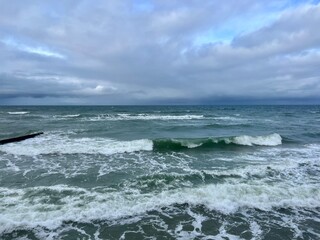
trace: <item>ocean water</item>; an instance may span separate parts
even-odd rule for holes
[[[2,107],[0,109],[0,139],[43,130],[43,135],[20,142],[0,145],[0,239],[271,239],[320,239],[320,106],[81,106],[63,106]]]

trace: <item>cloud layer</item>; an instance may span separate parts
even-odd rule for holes
[[[0,104],[175,104],[266,103],[320,103],[320,8],[320,4],[314,1],[262,1],[246,0],[241,2],[233,0],[222,1],[128,0],[93,1],[39,1],[1,1],[0,16]]]

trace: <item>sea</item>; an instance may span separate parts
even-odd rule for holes
[[[8,138],[43,131],[42,135],[19,142],[0,145],[0,239],[131,239],[266,239],[270,240],[285,239],[320,239],[320,106],[27,106],[0,106],[0,139]]]

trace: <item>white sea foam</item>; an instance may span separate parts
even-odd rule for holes
[[[215,143],[225,142],[227,144],[231,144],[231,143],[239,145],[254,146],[252,145],[265,146],[274,146],[281,145],[282,143],[282,139],[280,135],[276,133],[273,134],[261,136],[253,136],[243,135],[234,137],[220,138],[212,138],[212,141]],[[182,144],[180,145],[189,148],[196,148],[201,146],[207,142],[207,140],[195,139],[196,140],[173,139],[172,142]]]
[[[100,154],[109,155],[119,153],[142,151],[153,151],[153,141],[148,139],[143,139],[128,141],[121,141],[105,138],[70,138],[66,136],[53,134],[45,134],[33,139],[29,139],[22,142],[6,144],[0,146],[0,151],[2,151],[10,154],[32,156],[43,154]],[[254,136],[246,136],[246,135],[222,139],[228,144],[235,143],[233,144],[252,146],[252,145],[271,146],[280,145],[282,141],[281,136],[277,133],[269,135],[252,137]],[[177,142],[181,142],[182,146],[190,148],[196,148],[202,145],[204,143],[190,142],[181,140],[177,140]],[[214,139],[214,141],[218,143],[220,139]]]
[[[227,116],[222,116],[220,117],[215,117],[212,119],[219,120],[233,121],[246,120],[244,119],[235,117]]]
[[[199,142],[201,143],[188,142],[186,139],[186,141],[182,140],[177,140],[173,139],[172,141],[178,143],[182,144],[180,145],[186,147],[192,149],[190,148],[195,148],[199,147],[204,143]]]
[[[281,145],[282,143],[282,139],[280,135],[276,133],[272,134],[264,136],[246,136],[248,135],[238,136],[231,139],[226,139],[226,143],[232,143],[240,145],[245,145],[250,146],[254,145],[267,146],[274,146]]]
[[[197,119],[201,119],[205,116],[201,115],[163,115],[145,114],[132,115],[128,114],[118,114],[120,117],[126,120],[186,120]]]
[[[76,118],[80,116],[80,114],[68,114],[66,115],[55,115],[52,117],[56,120],[64,120],[69,119]]]
[[[307,208],[314,209],[320,206],[320,190],[318,182],[302,180],[303,185],[294,183],[293,178],[300,178],[303,171],[298,162],[310,162],[310,157],[314,157],[314,162],[318,162],[319,150],[319,145],[312,145],[305,149],[290,149],[290,154],[286,156],[282,147],[273,152],[277,159],[282,156],[278,164],[270,164],[271,168],[266,165],[260,166],[249,166],[242,168],[206,171],[207,174],[222,175],[240,175],[242,179],[236,178],[226,178],[223,183],[203,186],[191,186],[187,188],[180,187],[173,190],[164,189],[160,192],[141,193],[134,185],[130,185],[121,191],[99,188],[90,190],[82,188],[59,185],[48,187],[36,187],[24,189],[0,188],[0,194],[2,198],[0,202],[0,232],[9,231],[15,228],[32,227],[38,226],[53,229],[61,226],[62,222],[69,221],[87,222],[93,220],[108,220],[117,219],[121,222],[121,218],[143,214],[150,210],[157,209],[177,203],[202,204],[210,209],[217,210],[227,214],[235,212],[243,207],[255,208],[263,210],[272,211],[273,207],[298,208]],[[254,238],[259,239],[262,230],[254,222],[249,225]],[[278,171],[284,179],[273,181],[266,174],[274,170]],[[195,220],[191,223],[195,228],[201,226],[199,222],[204,221],[201,215],[192,215]],[[181,231],[177,236],[183,237],[190,236],[196,237],[198,232]],[[273,156],[270,149],[262,149],[259,154],[268,159]],[[151,163],[149,159],[143,158],[139,160],[149,169]],[[50,201],[50,195],[59,196],[59,203],[55,204]],[[222,228],[220,232],[221,240],[226,233]],[[181,161],[186,159],[181,154]],[[292,158],[297,159],[292,162]]]
[[[261,236],[263,232],[261,228],[258,223],[254,221],[250,221],[250,231],[252,232],[253,238],[252,238],[253,240],[257,239],[261,239]]]
[[[78,117],[81,115],[79,114],[71,114],[67,115],[62,115],[61,117],[65,118],[69,118]]]
[[[56,228],[61,225],[63,221],[78,221],[87,222],[92,220],[117,219],[124,217],[137,215],[147,213],[145,212],[174,204],[180,204],[187,203],[192,205],[196,205],[200,204],[204,205],[209,209],[216,210],[227,214],[235,212],[240,208],[245,207],[255,208],[268,211],[275,207],[286,207],[295,208],[299,207],[310,208],[320,207],[320,187],[314,184],[292,185],[285,183],[276,183],[268,185],[261,185],[259,181],[250,181],[252,182],[234,184],[230,183],[216,184],[208,185],[196,188],[182,188],[166,191],[156,194],[147,193],[143,194],[136,191],[114,192],[89,190],[81,188],[71,187],[64,185],[58,185],[50,187],[38,187],[23,189],[14,189],[0,188],[0,195],[3,196],[0,205],[1,212],[0,221],[0,232],[11,230],[16,227],[28,226],[26,227],[42,226],[52,229]],[[50,195],[59,196],[59,202],[56,204],[49,202]]]
[[[202,144],[202,143],[197,144],[195,143],[182,143],[182,146],[184,146],[191,149],[194,148],[200,147]]]
[[[214,239],[219,240],[229,239],[230,240],[241,240],[240,236],[235,235],[233,234],[227,233],[226,224],[224,221],[223,223],[219,229],[219,234],[215,236],[214,237],[213,235]],[[207,239],[211,239],[209,238],[204,238]]]
[[[13,115],[22,115],[27,114],[30,112],[23,111],[20,111],[16,112],[8,112],[8,114]]]
[[[94,121],[109,121],[130,120],[189,120],[198,119],[202,119],[205,117],[202,115],[167,115],[147,114],[124,114],[108,115],[102,114],[94,117],[86,118],[83,120]]]
[[[133,152],[138,151],[151,151],[153,147],[153,142],[147,139],[143,139],[130,141],[119,141],[111,139],[101,138],[70,138],[65,136],[49,134],[45,134],[37,138],[31,139],[21,142],[8,144],[0,146],[0,151],[16,155],[20,155],[33,156],[43,154],[100,154],[109,155],[117,153]]]

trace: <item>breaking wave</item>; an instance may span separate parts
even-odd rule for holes
[[[131,120],[191,120],[202,119],[205,117],[202,115],[167,115],[147,114],[130,114],[120,113],[122,114],[111,115],[107,114],[103,114],[96,116],[87,118],[84,120],[93,121],[112,121]]]
[[[124,153],[140,151],[152,151],[152,141],[147,139],[134,140],[130,141],[119,141],[111,139],[101,138],[70,138],[66,136],[62,136],[53,134],[44,134],[44,136],[32,139],[17,143],[13,143],[0,146],[0,150],[10,154],[19,155],[33,156],[43,154],[99,154],[110,155],[118,153]]]
[[[279,134],[275,133],[270,135],[260,136],[249,136],[245,135],[232,137],[216,138],[192,139],[161,139],[153,141],[155,150],[179,150],[197,148],[213,148],[226,147],[231,145],[246,146],[276,146],[282,144],[282,138]]]
[[[24,115],[30,113],[25,111],[24,111],[21,111],[17,112],[8,112],[8,114],[13,115]]]
[[[278,133],[262,136],[249,136],[245,135],[232,137],[216,138],[188,139],[159,139],[153,140],[147,139],[143,139],[128,141],[121,141],[105,138],[70,138],[66,136],[54,135],[46,134],[37,138],[27,140],[22,142],[6,144],[0,147],[0,151],[2,151],[10,154],[31,156],[43,154],[99,154],[110,155],[118,153],[125,153],[143,151],[177,151],[187,149],[208,148],[223,148],[231,146],[276,146],[282,144],[282,138]]]
[[[62,115],[61,117],[67,118],[71,118],[78,117],[81,115],[79,114],[71,114],[67,115]]]
[[[52,117],[56,120],[65,120],[77,118],[81,116],[80,114],[69,114],[65,115],[55,115]]]
[[[316,185],[308,184],[302,186],[296,185],[289,186],[284,183],[278,183],[274,185],[262,185],[257,182],[241,183],[236,184],[232,183],[212,184],[195,188],[181,188],[162,192],[158,194],[142,194],[135,191],[129,192],[115,192],[111,190],[89,190],[82,188],[71,187],[64,185],[59,185],[48,187],[37,187],[22,189],[16,189],[0,188],[0,195],[4,196],[0,207],[2,207],[2,213],[0,217],[0,232],[10,231],[18,227],[28,227],[43,226],[49,229],[53,229],[59,227],[64,221],[77,221],[84,222],[107,219],[117,219],[146,213],[148,211],[159,209],[166,206],[171,206],[175,204],[203,205],[210,210],[216,210],[226,214],[233,213],[244,207],[254,208],[264,210],[271,210],[275,207],[306,208],[310,208],[319,207],[320,199],[319,189]],[[10,201],[10,207],[4,207],[6,203]],[[59,202],[54,201],[59,195]],[[46,209],[45,214],[42,209]]]

